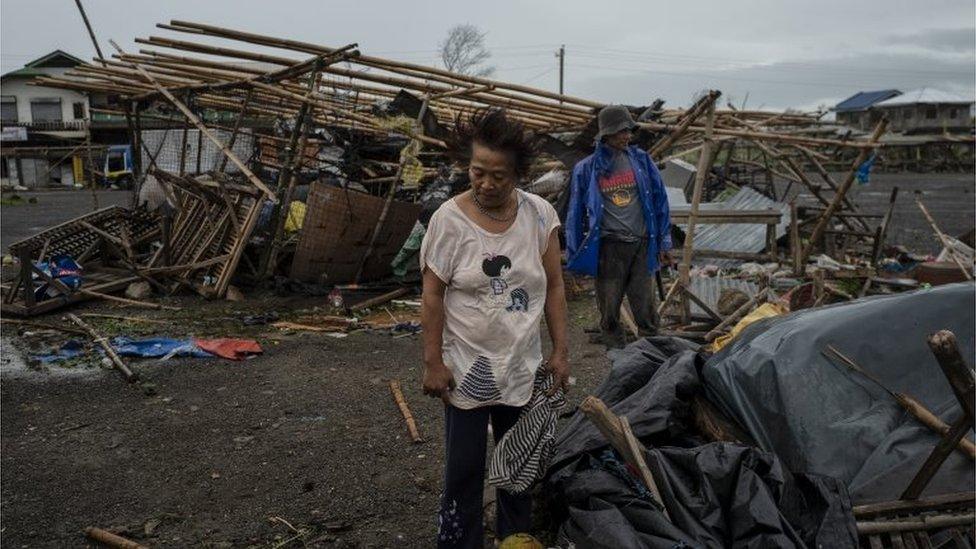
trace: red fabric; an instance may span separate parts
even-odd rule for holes
[[[217,339],[194,339],[195,344],[200,348],[204,350],[220,357],[232,360],[242,360],[252,354],[260,354],[263,352],[260,346],[255,340],[227,338],[221,338]]]

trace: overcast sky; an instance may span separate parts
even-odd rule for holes
[[[363,53],[436,65],[436,48],[452,25],[471,22],[485,32],[498,79],[558,90],[557,48],[566,44],[566,93],[602,101],[646,105],[659,96],[673,106],[687,106],[699,91],[712,88],[724,91],[725,99],[750,108],[813,108],[834,103],[860,90],[894,88],[904,91],[927,86],[972,97],[976,94],[976,12],[973,0],[822,0],[818,2],[773,0],[690,0],[675,2],[566,0],[522,2],[499,0],[481,3],[415,0],[406,2],[280,0],[274,1],[186,0],[156,1],[82,0],[106,56],[109,37],[135,52],[134,37],[158,35],[201,41],[206,38],[156,29],[155,23],[183,19],[335,46],[357,41]],[[88,60],[95,54],[73,0],[3,0],[0,4],[0,53],[4,73],[57,48]]]

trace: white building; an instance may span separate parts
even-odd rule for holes
[[[40,76],[60,76],[83,61],[58,49],[26,64],[23,68],[0,75],[0,121],[2,128],[3,155],[1,164],[3,183],[20,184],[30,187],[74,183],[71,162],[52,164],[50,156],[59,148],[78,144],[87,134],[89,115],[89,101],[85,94],[71,90],[30,85],[31,81]]]

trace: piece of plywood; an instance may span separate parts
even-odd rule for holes
[[[325,284],[340,284],[350,282],[354,279],[360,262],[369,244],[372,231],[382,211],[384,200],[364,193],[346,189],[316,181],[311,186],[307,202],[307,211],[291,268],[291,278],[307,282]],[[374,280],[392,274],[390,264],[407,238],[421,211],[421,205],[394,201],[376,240],[375,248],[364,268],[362,280]]]

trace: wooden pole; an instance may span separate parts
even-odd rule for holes
[[[706,129],[704,136],[704,145],[699,157],[693,191],[691,207],[686,227],[682,261],[679,267],[679,282],[685,291],[689,286],[690,280],[690,269],[692,258],[693,242],[703,189],[712,162],[713,140],[713,129],[715,117],[715,102],[719,96],[719,92],[709,93],[707,106]],[[683,324],[687,323],[690,317],[690,307],[686,292],[682,292],[681,297],[681,319]]]
[[[904,520],[858,521],[856,525],[858,536],[864,536],[881,533],[904,532],[942,528],[954,526],[971,526],[976,520],[976,514],[970,512],[965,514],[955,515],[937,515],[931,516],[925,515],[910,519]]]
[[[940,436],[947,437],[950,431],[950,426],[945,423],[919,401],[906,393],[892,391],[877,378],[862,368],[851,359],[829,344],[825,349],[833,354],[845,366],[869,380],[893,397],[896,401],[900,405],[921,423]],[[976,446],[965,437],[959,442],[957,449],[971,459],[976,460]],[[824,355],[830,357],[825,351]]]
[[[928,338],[928,344],[936,358],[942,370],[970,423],[976,425],[976,411],[974,411],[975,385],[973,371],[966,363],[961,353],[954,333],[948,330],[941,330]]]
[[[790,204],[791,217],[790,226],[790,254],[793,267],[793,272],[795,276],[800,276],[802,272],[801,263],[801,254],[802,244],[800,240],[798,217],[798,212],[795,199]]]
[[[959,268],[967,280],[974,280],[970,271],[960,260],[947,237],[940,229],[931,215],[918,196],[916,196],[916,203],[929,223],[941,243],[946,249],[949,256],[952,260]]]
[[[742,305],[727,317],[713,329],[706,334],[704,339],[709,342],[715,339],[727,328],[748,314],[760,301],[765,300],[768,289],[761,290],[747,302]]]
[[[84,23],[97,54],[98,58],[104,62],[104,57],[101,50],[89,20],[81,2],[81,0],[74,0],[82,17]]]
[[[279,173],[276,191],[280,197],[280,204],[275,207],[272,217],[275,221],[270,244],[264,257],[263,267],[260,271],[264,277],[272,276],[276,267],[278,251],[280,247],[286,221],[288,216],[292,192],[297,174],[301,169],[305,155],[305,147],[307,140],[308,128],[311,124],[310,105],[307,100],[316,91],[318,84],[320,65],[316,62],[310,76],[306,97],[306,101],[302,103],[295,120],[295,126],[290,137],[289,142],[284,151],[283,166]]]
[[[138,301],[119,297],[81,288],[77,290],[77,291],[83,294],[98,298],[116,302],[127,305],[157,310],[167,310],[178,311],[182,310],[181,308],[148,302]]]
[[[714,107],[714,103],[718,98],[721,93],[713,90],[696,102],[685,114],[675,129],[671,131],[663,138],[652,146],[648,152],[652,158],[656,158],[670,148],[687,130],[710,106]]]
[[[858,169],[871,153],[873,148],[863,148],[854,162],[847,176],[838,189],[833,199],[819,219],[811,235],[810,239],[801,256],[801,267],[804,267],[814,248],[823,236],[829,222],[842,203],[854,180]],[[879,140],[886,130],[888,122],[886,118],[882,118],[873,132],[868,144],[876,146]]]
[[[611,445],[637,473],[668,521],[672,521],[653,475],[648,466],[644,457],[644,448],[632,433],[630,426],[625,417],[619,417],[613,414],[602,400],[594,396],[588,396],[581,404],[579,409],[590,419]]]
[[[92,202],[92,211],[95,211],[99,209],[99,204],[96,187],[97,186],[96,179],[97,177],[94,163],[92,155],[91,132],[90,133],[90,126],[86,134],[86,152],[87,162],[89,169],[89,188],[91,192]],[[21,173],[19,163],[18,165],[18,174]]]
[[[399,69],[430,75],[444,77],[477,85],[488,85],[508,89],[526,94],[539,96],[556,101],[560,101],[588,108],[603,108],[603,104],[571,96],[560,95],[541,89],[498,81],[481,77],[460,75],[446,70],[420,65],[393,61],[375,57],[361,56],[358,61],[363,64],[380,66],[380,68]],[[226,37],[241,41],[269,45],[314,54],[330,54],[334,49],[314,44],[277,38],[185,21],[173,20],[169,23],[173,30],[184,32],[196,32]]]
[[[371,234],[369,243],[361,259],[354,279],[354,283],[358,283],[365,269],[366,265],[374,250],[375,244],[384,225],[395,196],[397,186],[405,168],[406,158],[402,156],[401,151],[401,158],[397,173],[389,188],[381,213]],[[422,122],[429,106],[429,97],[425,97],[416,120],[417,133],[422,134],[424,129]],[[404,146],[404,148],[409,147],[410,143]]]
[[[221,150],[223,154],[229,158],[252,183],[267,195],[266,199],[274,203],[278,201],[274,194],[237,156],[215,137],[192,111],[165,88],[138,63],[130,62],[131,66],[138,70],[143,77],[148,81],[171,103],[179,109],[190,122]],[[109,41],[120,54],[125,53],[114,41]]]
[[[408,406],[404,397],[398,380],[389,380],[389,386],[394,399],[406,423],[408,431],[413,443],[420,443],[425,441],[420,434],[413,416]]]
[[[113,549],[148,549],[148,547],[132,541],[102,529],[94,527],[87,527],[84,531],[85,535],[92,540],[105,545]]]
[[[725,136],[730,136],[750,139],[778,141],[784,143],[801,144],[817,146],[836,146],[866,149],[871,150],[878,147],[877,143],[854,141],[843,141],[831,139],[803,137],[779,133],[747,131],[728,128],[713,129],[714,135]],[[649,130],[660,131],[672,131],[677,129],[677,125],[652,122],[638,122],[638,126]],[[686,132],[703,133],[706,128],[699,126],[689,126]]]
[[[109,343],[105,337],[101,336],[88,324],[72,313],[67,313],[67,318],[87,332],[94,342],[101,346],[113,364],[124,376],[128,382],[132,383],[138,380],[138,376],[129,369]]]
[[[817,158],[814,152],[804,147],[799,147],[807,160],[814,168],[824,182],[832,191],[836,193],[839,187]],[[859,212],[855,203],[845,196],[843,201],[846,208],[853,212]],[[866,230],[869,226],[861,220],[862,228]]]
[[[249,89],[240,109],[239,113],[232,130],[231,136],[227,144],[228,149],[233,150],[239,131],[247,112],[247,109],[254,95],[254,88]],[[221,159],[219,167],[217,171],[222,173],[225,171],[228,158],[225,154]]]
[[[976,399],[976,381],[973,376],[973,371],[965,362],[957,346],[954,334],[947,330],[942,330],[929,338],[928,343],[961,406],[964,413],[950,428],[932,451],[900,498],[910,500],[917,499],[952,451],[972,428],[976,427],[976,413],[974,413],[974,399]]]

